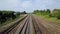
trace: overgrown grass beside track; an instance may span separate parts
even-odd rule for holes
[[[14,19],[10,19],[6,20],[6,22],[2,24],[0,22],[0,27],[10,23],[13,22],[22,17],[23,16],[18,16],[18,17]]]
[[[18,19],[21,18],[21,14],[23,16],[24,14],[26,14],[25,10],[24,12],[10,11],[10,10],[2,10],[2,11],[0,10],[0,28],[2,26],[12,22]],[[23,15],[22,14],[23,14]]]
[[[49,17],[49,15],[40,15],[39,13],[37,14],[33,14],[36,15],[45,20],[51,22],[49,23],[53,23],[59,25],[60,25],[60,19],[58,19],[55,17]]]
[[[45,9],[47,10],[34,10],[33,14],[34,14],[47,21],[54,24],[60,25],[60,9],[55,9],[52,11],[49,9]]]

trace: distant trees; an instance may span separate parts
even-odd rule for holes
[[[22,11],[24,12],[20,12],[20,14],[27,14],[26,11]]]
[[[22,12],[18,12],[12,11],[3,10],[2,12],[0,9],[0,22],[1,24],[5,22],[9,19],[13,20],[14,19],[19,16],[21,15],[19,14],[26,14],[26,11]]]
[[[20,14],[20,12],[16,12],[15,14],[14,12],[14,15],[19,16]]]
[[[45,9],[47,10],[34,10],[33,14],[34,13],[40,13],[41,15],[45,15],[51,13],[50,9]]]
[[[60,15],[60,10],[58,9],[54,9],[52,13],[54,15],[52,16],[56,16]]]
[[[46,13],[51,13],[50,9],[48,9],[47,8]]]
[[[53,16],[58,18],[59,20],[60,18],[60,9],[54,9],[52,13]]]
[[[34,13],[35,14],[41,12],[38,10],[34,10],[33,14]]]
[[[26,11],[22,12],[25,14],[26,14]]]
[[[8,11],[0,11],[0,22],[1,24],[7,20],[8,19],[14,19],[18,16],[16,15],[20,15],[20,12]]]
[[[36,14],[47,15],[49,15],[49,17],[55,17],[59,19],[60,19],[60,9],[55,9],[52,11],[49,9],[45,9],[47,10],[34,10],[34,12],[32,13]]]

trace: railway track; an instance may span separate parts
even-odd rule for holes
[[[32,15],[30,15],[30,14],[26,16],[20,20],[16,22],[15,22],[5,30],[4,28],[4,32],[2,29],[2,33],[0,30],[0,34],[51,34],[52,31],[49,31],[46,27],[42,26],[44,25],[43,21],[40,20]],[[45,23],[48,27],[50,25],[48,25]],[[54,30],[53,30],[54,32],[56,31]],[[43,23],[43,24],[42,25],[42,23]],[[8,25],[9,25],[9,24],[8,23]],[[53,28],[52,27],[52,29],[53,29]],[[59,33],[58,32],[58,34],[59,34]]]
[[[32,29],[33,30],[34,28],[34,32],[32,32],[32,33],[37,34],[42,34],[42,33],[38,25],[33,16],[29,15],[28,15],[16,23],[14,24],[10,27],[2,32],[0,33],[3,34],[31,34],[31,30]],[[32,22],[30,24],[31,19],[32,17]],[[31,29],[29,28],[32,26],[33,26]]]
[[[29,20],[30,22],[29,18],[31,17],[28,17],[27,22],[26,28],[24,33],[27,34],[29,34],[30,30],[30,25]]]
[[[16,23],[12,25],[8,28],[2,32],[0,34],[9,34],[9,32],[11,32],[19,23],[27,17],[26,15],[25,17],[20,20]]]
[[[30,30],[30,23],[29,22],[30,18],[29,15],[27,19],[26,19],[25,23],[21,29],[19,33],[20,34],[29,34]]]
[[[32,20],[35,32],[35,34],[42,34],[42,33],[38,25],[33,16],[32,15]]]

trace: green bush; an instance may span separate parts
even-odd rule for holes
[[[60,15],[58,15],[57,18],[60,19]]]
[[[60,15],[60,9],[54,9],[52,13],[53,16],[58,17],[56,16]]]
[[[53,17],[52,14],[49,14],[49,17]]]
[[[55,17],[51,14],[49,14],[49,17]]]
[[[20,14],[19,12],[9,11],[5,11],[7,10],[3,11],[0,11],[0,22],[1,24],[6,22],[6,20],[10,19],[14,19],[19,16]],[[16,13],[18,14],[13,14]],[[18,15],[18,16],[17,16],[17,15]]]

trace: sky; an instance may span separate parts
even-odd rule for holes
[[[31,12],[38,9],[39,10],[40,10],[43,9],[41,10],[46,9],[52,9],[50,10],[55,9],[60,9],[60,0],[0,0],[0,10],[7,10],[18,11],[23,12],[21,11]]]

